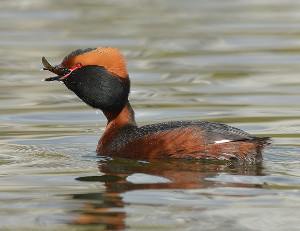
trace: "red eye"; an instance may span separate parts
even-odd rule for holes
[[[77,64],[70,68],[70,71],[73,71],[82,67],[83,65],[81,63],[77,63]]]
[[[81,68],[83,65],[80,63],[78,63],[72,67],[68,70],[67,74],[63,75],[65,76],[60,77],[59,81],[60,80],[61,81],[65,79],[69,76],[70,76],[72,72],[76,70]]]

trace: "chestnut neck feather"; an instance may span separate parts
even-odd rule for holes
[[[134,112],[129,102],[127,102],[127,104],[123,107],[121,111],[117,113],[115,112],[103,111],[103,112],[107,119],[107,125],[103,134],[98,144],[97,150],[101,152],[101,153],[105,153],[107,151],[106,149],[112,141],[114,137],[116,137],[119,131],[123,128],[127,126],[137,127],[135,126],[137,126],[135,121]]]
[[[129,102],[127,102],[120,112],[103,111],[103,112],[107,119],[107,128],[112,126],[112,125],[117,128],[119,128],[127,125],[131,125],[136,126],[134,112]]]

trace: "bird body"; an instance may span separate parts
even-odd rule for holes
[[[201,121],[172,121],[142,126],[137,126],[135,119],[134,112],[128,100],[128,96],[130,91],[130,81],[128,75],[124,58],[116,48],[89,48],[87,49],[74,51],[65,57],[61,64],[53,67],[48,62],[43,56],[44,69],[53,72],[59,76],[44,79],[47,81],[60,80],[81,99],[87,104],[95,108],[102,110],[107,119],[107,125],[103,134],[98,143],[97,150],[98,154],[103,155],[142,159],[173,158],[204,159],[255,161],[261,160],[261,152],[264,146],[269,143],[269,137],[257,137],[249,134],[239,129],[220,123]]]

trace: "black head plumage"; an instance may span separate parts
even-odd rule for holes
[[[117,76],[115,76],[102,67],[94,65],[85,66],[75,71],[63,81],[65,85],[77,95],[84,102],[92,107],[100,109],[103,111],[116,112],[120,111],[128,101],[128,97],[130,89],[130,83],[129,78],[124,79]]]

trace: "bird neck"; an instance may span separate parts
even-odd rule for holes
[[[123,108],[119,112],[115,112],[103,111],[103,112],[107,119],[107,123],[106,130],[110,128],[120,128],[127,125],[131,125],[136,126],[134,112],[129,102],[127,102]]]
[[[100,140],[99,141],[97,148],[97,152],[103,153],[107,152],[107,148],[112,141],[117,135],[119,133],[120,129],[126,126],[130,126],[134,127],[137,126],[135,121],[134,112],[129,102],[127,102],[120,112],[111,112],[103,111],[103,112],[107,119],[107,125],[103,134]]]

